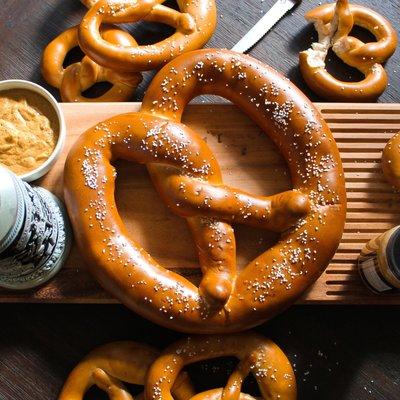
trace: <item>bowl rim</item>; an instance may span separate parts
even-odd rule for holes
[[[20,79],[9,79],[0,81],[0,93],[5,90],[22,89],[29,90],[42,96],[53,108],[57,116],[59,128],[58,131],[58,137],[56,145],[53,150],[48,159],[46,160],[35,169],[22,175],[18,175],[19,178],[27,182],[31,182],[40,178],[46,174],[54,164],[57,159],[60,155],[65,143],[66,137],[66,125],[64,115],[60,105],[52,94],[46,89],[40,85],[31,81]],[[5,88],[2,86],[8,86]]]

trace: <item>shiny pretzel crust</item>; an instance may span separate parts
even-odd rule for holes
[[[135,2],[127,0],[99,0],[89,10],[81,22],[79,30],[79,42],[82,49],[89,57],[104,67],[119,71],[130,72],[146,71],[159,68],[180,54],[203,47],[214,32],[216,24],[216,8],[214,0],[177,0],[179,11],[174,10],[161,4],[166,0],[151,0]],[[169,37],[155,44],[148,45],[119,47],[103,39],[100,34],[99,28],[103,22],[112,23],[130,23],[142,20],[164,23],[173,27],[177,30]]]
[[[125,74],[116,72],[100,66],[86,56],[80,61],[64,68],[63,64],[69,51],[78,46],[78,27],[76,26],[63,32],[50,43],[45,49],[43,55],[41,68],[44,79],[51,85],[59,89],[61,96],[63,102],[116,102],[129,100],[133,95],[142,78],[141,73]],[[111,25],[104,25],[101,29],[101,34],[104,39],[119,46],[137,46],[137,43],[129,33],[122,30]],[[109,82],[113,85],[107,92],[96,98],[90,98],[83,96],[83,92],[98,82]]]
[[[159,324],[176,330],[198,333],[213,333],[239,331],[259,324],[287,308],[320,276],[336,250],[343,232],[346,204],[343,171],[337,147],[328,127],[315,107],[291,82],[266,65],[250,57],[226,50],[208,49],[182,55],[163,68],[155,77],[146,93],[140,112],[121,115],[103,122],[85,132],[71,150],[66,162],[64,180],[65,199],[78,244],[90,270],[103,287],[131,309]],[[217,161],[205,142],[193,131],[180,122],[185,106],[193,97],[206,93],[219,95],[229,99],[253,119],[274,142],[288,162],[294,190],[268,197],[256,196],[223,185]],[[186,218],[198,250],[203,279],[199,288],[180,275],[165,269],[129,236],[117,210],[114,197],[115,170],[110,161],[120,158],[146,164],[157,191],[173,212]],[[240,272],[236,267],[236,249],[232,221],[266,229],[284,230],[280,242],[253,260]]]
[[[389,140],[384,149],[382,155],[382,159],[381,164],[384,175],[388,182],[395,188],[400,190],[400,131]]]
[[[319,35],[319,43],[313,43],[309,50],[301,52],[299,56],[300,68],[304,79],[310,88],[321,97],[333,101],[343,101],[362,102],[375,101],[384,91],[388,83],[386,71],[381,64],[387,60],[395,51],[397,44],[397,35],[389,21],[379,14],[364,6],[349,4],[347,0],[338,0],[337,3],[323,5],[308,12],[304,18],[313,23]],[[338,57],[345,63],[359,70],[365,77],[361,82],[344,82],[333,77],[325,68],[325,60],[328,51],[331,47]],[[363,27],[372,33],[376,38],[377,42],[365,43],[349,35],[354,25]]]
[[[255,398],[241,392],[241,386],[247,375],[251,372],[257,381],[263,399],[268,400],[276,399],[293,400],[297,398],[296,382],[293,370],[288,359],[279,347],[272,341],[252,332],[246,332],[240,334],[236,334],[188,337],[169,346],[152,365],[148,373],[145,389],[145,395],[147,400],[173,400],[171,389],[179,373],[186,365],[201,361],[222,357],[233,356],[239,359],[239,363],[229,378],[225,387],[211,390],[197,394],[191,400],[250,400]]]
[[[110,399],[117,400],[134,400],[123,383],[127,383],[141,385],[145,384],[147,372],[152,364],[159,356],[159,352],[153,348],[145,344],[128,341],[110,343],[99,347],[90,352],[71,372],[64,384],[58,399],[61,400],[83,400],[86,392],[90,389],[91,386],[96,385],[107,393]],[[195,394],[186,374],[182,373],[178,378],[173,388],[174,397],[178,400],[188,400]]]

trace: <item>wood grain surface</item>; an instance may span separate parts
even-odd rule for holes
[[[400,304],[400,295],[376,296],[363,285],[357,269],[357,260],[361,249],[368,240],[400,223],[399,193],[395,191],[384,180],[380,165],[381,152],[387,140],[400,129],[400,104],[354,104],[316,103],[330,127],[340,150],[344,168],[348,201],[347,220],[341,243],[329,266],[315,284],[304,295],[298,303],[365,304]],[[233,105],[225,104],[188,105],[182,120],[190,126],[208,143],[221,167],[224,183],[257,195],[269,195],[291,189],[289,172],[287,166],[268,137],[245,115]],[[197,285],[200,280],[201,274],[193,241],[185,221],[171,213],[161,201],[152,184],[144,166],[126,162],[117,162],[118,173],[116,197],[119,210],[130,235],[148,251],[161,265],[185,275]],[[114,298],[99,287],[87,271],[76,246],[73,247],[67,262],[54,279],[34,290],[22,291],[0,290],[0,302],[114,303]],[[72,145],[83,131],[103,120],[118,114],[140,110],[140,103],[64,103],[62,105],[67,125],[67,140],[62,154],[50,172],[37,183],[63,198],[62,182],[65,159]],[[265,231],[238,225],[234,227],[238,245],[237,263],[240,269],[272,244],[278,237]]]
[[[400,326],[398,307],[376,307],[296,306],[257,330],[275,339],[285,350],[296,367],[300,400],[361,400],[365,399],[396,400],[400,399],[400,356],[399,352]],[[118,305],[4,305],[0,306],[1,314],[0,345],[0,400],[55,400],[63,381],[74,364],[94,346],[113,340],[130,339],[145,341],[161,348],[179,335],[151,324]],[[0,7],[0,79],[23,78],[43,84],[39,69],[40,57],[44,46],[60,32],[78,22],[85,10],[78,0],[1,0]],[[320,0],[303,0],[302,4],[281,22],[249,53],[285,73],[315,101],[320,100],[306,89],[297,69],[297,52],[308,47],[316,32],[304,21],[303,12],[318,4]],[[208,46],[231,47],[262,15],[275,0],[218,0],[218,28]],[[386,65],[391,84],[380,98],[381,102],[400,102],[400,79],[397,71],[400,59],[399,49]],[[372,6],[391,20],[399,30],[400,2],[390,0],[358,0],[360,4]],[[149,43],[167,35],[170,29],[150,24],[138,24],[132,31],[140,42]],[[214,369],[194,368],[192,376],[200,388],[209,383],[221,385],[224,368]],[[340,76],[359,77],[358,73],[342,66],[332,55],[330,69]],[[146,73],[146,77],[133,100],[140,100],[153,73]],[[106,397],[93,390],[87,398],[100,400]],[[367,38],[364,32],[357,32]]]

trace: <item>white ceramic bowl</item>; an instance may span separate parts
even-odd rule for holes
[[[57,144],[49,158],[37,168],[25,174],[18,176],[26,182],[30,182],[40,178],[47,173],[59,157],[65,142],[66,134],[66,127],[64,117],[60,106],[54,97],[45,89],[39,85],[29,81],[21,80],[5,80],[0,82],[0,91],[16,89],[25,89],[36,93],[42,96],[54,108],[58,121],[59,131]]]

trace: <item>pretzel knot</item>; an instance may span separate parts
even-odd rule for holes
[[[78,27],[76,26],[65,31],[52,41],[46,48],[43,54],[42,63],[42,72],[43,76],[50,85],[60,89],[62,101],[69,102],[104,102],[125,101],[131,98],[136,88],[142,80],[141,73],[127,74],[120,73],[101,67],[85,55],[81,61],[64,68],[63,64],[69,51],[78,46]],[[101,29],[101,34],[104,39],[119,46],[137,46],[136,42],[130,34],[120,29],[110,26],[103,26]],[[82,93],[98,82],[109,82],[113,85],[107,92],[96,98],[83,97]]]
[[[387,73],[382,65],[394,52],[397,45],[397,36],[396,32],[387,19],[370,9],[362,6],[349,4],[348,0],[339,0],[334,4],[326,4],[309,11],[304,18],[313,23],[320,39],[317,43],[313,43],[310,49],[300,53],[300,69],[305,80],[312,90],[322,97],[330,100],[341,101],[373,101],[382,94],[387,85]],[[365,77],[361,82],[343,82],[333,77],[325,68],[325,59],[330,47],[342,61],[350,66],[358,69]],[[376,38],[377,42],[364,43],[358,39],[349,35],[354,25],[368,29]]]
[[[148,345],[126,341],[110,343],[99,347],[92,351],[73,369],[65,383],[59,396],[59,400],[83,400],[87,391],[94,385],[106,392],[111,400],[133,400],[124,383],[140,385],[144,385],[146,380],[146,375],[151,365],[159,356],[159,352]],[[186,373],[181,373],[172,388],[174,396],[177,400],[188,400],[194,395],[194,391]]]
[[[296,381],[290,362],[280,348],[270,340],[251,332],[241,334],[235,334],[220,336],[200,336],[190,337],[177,342],[168,347],[152,365],[149,370],[145,390],[145,397],[149,400],[172,400],[171,389],[179,373],[186,365],[201,361],[222,357],[233,356],[239,359],[239,363],[229,378],[224,388],[210,390],[196,395],[190,400],[250,400],[255,398],[247,394],[241,393],[242,384],[251,371],[257,381],[263,400],[276,399],[295,400],[297,396]]]
[[[84,52],[100,65],[115,70],[131,72],[144,71],[158,68],[182,53],[203,47],[214,32],[216,24],[216,8],[214,0],[178,0],[179,11],[162,5],[166,0],[142,0],[138,1],[124,0],[101,0],[84,3],[88,5],[93,4],[79,26],[79,43]],[[143,20],[161,23],[169,25],[176,29],[175,33],[170,37],[155,44],[140,46],[118,46],[108,41],[100,35],[99,28],[103,22],[112,23],[130,23]]]
[[[103,122],[83,134],[72,149],[67,159],[64,178],[65,198],[78,243],[91,271],[102,285],[130,308],[160,324],[178,330],[205,333],[235,331],[254,326],[271,317],[294,302],[321,273],[336,250],[343,230],[346,203],[342,168],[337,148],[328,127],[310,101],[284,77],[255,59],[225,50],[202,50],[178,57],[158,73],[147,91],[140,112],[121,115]],[[208,146],[194,131],[180,122],[186,104],[195,96],[202,93],[216,94],[226,97],[238,105],[271,137],[289,164],[294,190],[270,196],[258,196],[224,185],[218,163]],[[183,277],[162,267],[137,243],[130,239],[118,213],[114,197],[115,170],[110,161],[119,158],[145,164],[160,196],[173,212],[185,218],[193,234],[203,275],[199,289]],[[253,260],[241,271],[237,271],[235,238],[232,223],[244,224],[283,233],[280,242]]]

